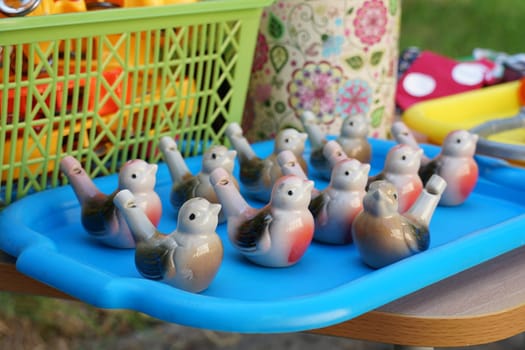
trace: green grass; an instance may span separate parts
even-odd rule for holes
[[[400,48],[403,49],[409,46],[414,46],[452,57],[463,57],[471,55],[473,48],[488,48],[513,54],[525,51],[524,27],[525,23],[525,0],[506,0],[500,1],[484,0],[402,0],[401,30],[400,37]]]

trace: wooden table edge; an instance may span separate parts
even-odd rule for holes
[[[451,347],[484,344],[504,339],[525,331],[525,303],[496,313],[482,314],[473,316],[455,317],[424,317],[399,313],[386,312],[379,310],[370,312],[345,322],[324,328],[309,330],[310,333],[364,340],[376,342],[413,346]],[[71,296],[21,273],[16,269],[15,260],[2,253],[0,257],[0,290],[10,292],[66,299],[77,300]]]

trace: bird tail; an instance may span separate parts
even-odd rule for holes
[[[240,161],[247,160],[251,160],[257,158],[257,156],[246,138],[243,136],[243,132],[241,126],[237,123],[233,122],[228,125],[226,129],[225,134],[235,150],[237,151]]]
[[[160,139],[159,144],[159,148],[168,167],[173,183],[177,184],[181,182],[186,178],[192,175],[184,160],[180,152],[174,139],[168,136],[165,136]]]
[[[75,158],[71,156],[65,156],[60,162],[59,166],[61,171],[67,178],[72,187],[75,194],[78,200],[82,206],[93,198],[101,197],[101,193],[94,183],[91,178],[86,172],[79,161]]]
[[[241,215],[251,208],[250,206],[243,197],[235,185],[227,171],[222,168],[216,168],[210,175],[210,181],[222,206],[223,211],[227,217],[233,217]]]

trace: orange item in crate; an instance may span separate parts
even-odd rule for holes
[[[61,132],[58,127],[53,127],[51,131],[48,124],[39,124],[35,125],[32,121],[28,121],[32,126],[33,132],[27,128],[20,128],[14,133],[9,133],[4,145],[3,163],[12,165],[0,172],[1,182],[12,181],[12,179],[26,178],[31,177],[31,174],[22,173],[21,169],[24,169],[32,174],[41,174],[53,171],[58,158],[63,151],[63,146],[68,143],[68,138],[74,137],[74,143],[80,147],[89,147],[86,133],[89,129],[90,123],[86,127],[82,128],[80,123],[76,123],[73,127],[65,128]],[[42,168],[44,164],[48,164],[46,168]],[[48,160],[45,162],[41,161],[44,159]]]
[[[119,68],[115,68],[102,73],[101,83],[97,83],[97,78],[92,76],[89,80],[90,84],[87,94],[85,79],[79,79],[77,88],[81,91],[77,105],[76,112],[80,111],[83,105],[82,98],[87,96],[88,100],[88,111],[95,111],[102,116],[117,112],[120,109],[118,101],[122,101],[122,98],[125,94],[123,90],[121,75],[123,74],[123,70]],[[55,103],[55,109],[51,108],[53,98],[45,93],[48,89],[47,84],[36,84],[37,93],[45,98],[48,106],[55,114],[59,114],[64,106],[68,114],[74,106],[71,105],[75,87],[75,80],[68,80],[66,83],[59,81],[55,83],[55,88],[56,95],[54,99]],[[15,100],[19,102],[19,111],[20,119],[22,121],[27,110],[28,87],[21,87],[18,93],[16,88],[8,89],[7,108],[8,115],[14,113]],[[3,94],[3,90],[0,90],[0,111],[2,108]],[[30,105],[31,110],[36,105],[35,96],[31,96],[33,100]],[[130,100],[127,95],[122,102],[126,103]],[[67,92],[64,94],[64,85],[67,85]],[[98,100],[96,99],[97,95],[97,88],[99,89]]]
[[[163,119],[172,114],[176,117],[182,118],[186,116],[190,116],[194,113],[196,106],[196,99],[195,94],[197,90],[196,84],[193,79],[186,78],[182,81],[168,82],[163,86],[160,80],[156,83],[156,88],[152,88],[148,80],[148,88],[136,97],[136,106],[142,105],[144,108],[135,108],[131,113],[126,113],[126,123],[132,123],[133,128],[136,132],[149,130],[155,128],[157,123],[161,123]],[[153,119],[156,123],[147,123],[148,118],[143,116],[151,109],[154,111],[148,114],[153,115]],[[178,103],[177,111],[171,111],[174,103]]]

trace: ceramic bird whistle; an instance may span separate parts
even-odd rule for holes
[[[215,192],[209,181],[209,174],[215,169],[219,167],[223,168],[231,174],[233,171],[237,152],[234,150],[228,150],[225,146],[219,145],[213,145],[204,152],[202,156],[202,166],[200,171],[195,175],[193,175],[184,160],[173,138],[167,136],[160,138],[159,148],[168,167],[172,181],[172,186],[170,194],[170,201],[177,214],[181,206],[188,200],[195,197],[202,197],[213,203],[219,203]],[[221,211],[219,218],[220,223],[225,221],[225,218]],[[234,183],[238,187],[237,181],[234,178]]]
[[[314,217],[315,225],[314,239],[317,241],[330,244],[348,244],[352,242],[352,223],[356,216],[361,212],[363,207],[362,203],[368,179],[368,174],[371,166],[367,163],[363,164],[357,160],[348,158],[340,161],[333,167],[331,178],[328,187],[312,198],[309,208]]]
[[[87,233],[107,246],[118,248],[132,248],[136,245],[126,223],[113,203],[113,197],[117,191],[127,189],[135,195],[137,205],[143,210],[155,226],[159,223],[162,213],[162,207],[160,199],[155,190],[157,165],[148,163],[139,159],[126,162],[119,171],[118,178],[118,188],[111,194],[106,194],[99,190],[77,159],[71,156],[65,156],[60,163],[60,170],[68,179],[81,207],[81,223]]]
[[[399,144],[394,146],[388,151],[383,169],[376,175],[370,176],[369,183],[379,180],[385,180],[390,182],[396,186],[398,197],[398,210],[402,213],[408,210],[413,204],[421,192],[423,187],[423,183],[419,175],[420,163],[423,152],[422,149],[415,149],[409,145]]]
[[[447,182],[447,187],[442,196],[439,204],[445,206],[455,206],[460,205],[465,202],[474,189],[478,179],[479,171],[478,166],[474,158],[478,139],[478,135],[465,130],[457,130],[449,133],[444,140],[440,153],[425,165],[420,168],[419,175],[425,184],[434,173],[440,176]]]
[[[357,159],[362,163],[370,163],[372,155],[372,148],[368,139],[369,127],[369,123],[365,115],[359,114],[346,117],[342,122],[340,134],[336,140],[341,146],[343,150],[349,158]]]
[[[210,180],[222,205],[227,218],[227,230],[230,241],[235,248],[250,261],[261,266],[272,267],[284,267],[296,264],[305,253],[312,240],[314,231],[314,222],[313,217],[308,208],[310,201],[313,182],[293,175],[283,176],[277,180],[273,188],[270,202],[262,208],[251,207],[232,184],[230,176],[222,169],[216,169],[211,173]]]
[[[255,199],[266,202],[270,199],[272,189],[277,179],[281,177],[282,173],[276,158],[279,153],[284,150],[290,150],[294,152],[305,172],[307,172],[306,163],[303,157],[304,148],[307,135],[291,128],[282,130],[276,135],[272,154],[265,158],[261,158],[256,155],[248,141],[242,134],[242,130],[238,123],[232,123],[228,125],[225,133],[234,148],[237,152],[240,165],[240,173],[239,180],[242,186],[243,193]]]
[[[427,250],[430,244],[430,236],[429,229],[430,221],[433,215],[446,186],[445,180],[435,174],[428,183],[414,204],[407,212],[400,214],[397,209],[398,201],[398,195],[396,187],[390,182],[383,180],[379,180],[372,183],[363,199],[363,210],[354,220],[352,226],[352,234],[354,243],[363,262],[373,268],[380,268],[421,252]]]
[[[215,231],[218,223],[218,216],[221,206],[200,197],[193,198],[184,203],[179,210],[176,230],[168,234],[159,232],[151,222],[137,203],[132,193],[126,190],[122,190],[115,195],[114,202],[121,212],[127,222],[134,237],[137,242],[134,260],[138,272],[145,278],[162,282],[177,288],[191,292],[198,293],[208,288],[218,272],[223,258],[223,247],[220,238]]]

